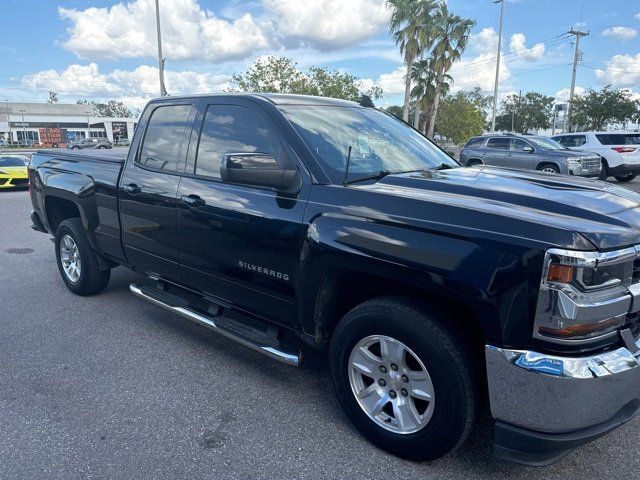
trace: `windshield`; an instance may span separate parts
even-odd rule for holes
[[[5,157],[0,157],[0,167],[16,167],[20,166],[24,167],[26,164],[24,160],[20,157],[4,156]]]
[[[350,146],[351,150],[348,180],[387,171],[393,173],[437,168],[444,164],[451,167],[459,166],[454,160],[415,130],[391,116],[372,108],[321,106],[282,106],[281,110],[316,156],[333,183],[343,183],[346,161]]]
[[[527,137],[526,139],[535,146],[543,149],[550,150],[564,150],[567,148],[562,145],[556,141],[549,138],[543,137]]]

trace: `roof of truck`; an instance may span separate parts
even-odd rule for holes
[[[307,95],[282,94],[276,93],[239,93],[229,92],[231,93],[207,94],[162,97],[168,101],[176,99],[184,99],[210,97],[222,97],[257,98],[264,99],[276,105],[313,105],[358,107],[360,106],[357,102],[346,100],[326,97]],[[160,99],[154,99],[153,101],[162,100]]]

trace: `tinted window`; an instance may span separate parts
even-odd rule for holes
[[[639,145],[640,143],[640,133],[635,133],[637,134],[626,134],[625,137],[625,143],[628,144]]]
[[[179,161],[179,154],[191,107],[190,105],[160,106],[154,110],[148,124],[145,134],[144,141],[138,162],[140,164],[152,168],[175,172]]]
[[[577,147],[586,144],[586,137],[582,135],[567,135],[569,136],[555,137],[551,138],[559,143],[563,146],[568,148]]]
[[[487,146],[494,149],[508,150],[509,148],[511,138],[492,138],[488,140]]]
[[[621,134],[597,134],[596,137],[602,145],[625,145],[625,135]]]
[[[277,156],[280,148],[280,138],[277,132],[268,119],[261,113],[245,107],[232,105],[210,105],[207,109],[198,148],[196,163],[196,174],[220,178],[220,165],[225,154],[234,153],[259,153]]]
[[[473,138],[468,141],[464,148],[470,148],[479,147],[483,144],[485,139],[481,137],[477,137],[479,138]]]

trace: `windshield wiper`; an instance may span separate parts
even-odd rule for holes
[[[357,182],[369,180],[379,180],[389,175],[404,174],[408,173],[423,172],[427,170],[423,169],[413,169],[411,170],[397,171],[383,170],[371,175],[360,177],[346,181],[345,184],[346,185]]]
[[[370,180],[379,180],[391,174],[392,172],[388,170],[383,170],[374,174],[366,176],[356,178],[344,181],[345,186],[353,183]],[[394,173],[400,173],[399,171]]]

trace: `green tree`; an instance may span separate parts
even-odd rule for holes
[[[500,113],[496,118],[496,129],[504,131],[513,131],[521,133],[525,133],[532,130],[545,129],[551,126],[552,111],[554,98],[537,92],[529,92],[522,96],[513,94],[508,96],[501,102]]]
[[[633,100],[631,94],[628,90],[623,90],[611,89],[611,85],[607,85],[603,89],[598,91],[591,89],[587,90],[585,94],[574,97],[571,122],[572,126],[578,125],[582,128],[590,130],[603,130],[608,123],[614,123],[618,122],[624,124],[637,118],[640,102]]]
[[[444,96],[436,120],[435,130],[438,134],[450,140],[458,146],[465,142],[471,137],[482,133],[485,121],[485,118],[483,113],[475,102],[469,98],[467,92],[457,92],[454,96]]]
[[[47,101],[47,103],[53,104],[58,103],[59,99],[58,100],[58,95],[57,93],[53,91],[49,91],[49,97]]]
[[[364,94],[374,99],[381,98],[382,90],[376,86],[367,87],[354,76],[346,73],[319,67],[311,67],[305,73],[299,70],[296,63],[290,58],[271,56],[266,58],[257,60],[246,72],[233,74],[233,91],[281,93],[313,95],[317,95],[356,101]]]
[[[463,92],[467,99],[476,105],[482,113],[485,120],[487,119],[493,102],[493,95],[485,95],[480,87],[475,87],[470,91]],[[488,121],[485,125],[485,128],[489,128]]]
[[[114,100],[109,100],[103,103],[93,101],[81,100],[77,100],[77,104],[87,105],[91,107],[95,116],[100,117],[120,117],[129,118],[133,116],[131,111],[123,102]]]
[[[411,95],[414,100],[417,107],[414,113],[414,127],[425,133],[427,121],[431,116],[432,109],[434,102],[435,92],[436,74],[433,59],[428,60],[421,60],[413,64],[412,74],[414,81],[414,85],[411,91]],[[446,96],[453,80],[450,75],[444,74],[443,81],[441,87],[441,93]]]
[[[440,99],[445,81],[445,76],[452,66],[454,62],[460,58],[467,45],[471,30],[476,22],[469,19],[464,19],[457,15],[452,14],[445,3],[440,3],[433,19],[433,44],[430,54],[434,63],[433,68],[435,72],[435,90],[429,123],[426,131],[429,138],[433,137]]]
[[[393,105],[385,108],[386,111],[391,114],[400,119],[402,119],[403,110],[403,106]]]
[[[403,109],[403,120],[409,122],[409,108],[411,93],[412,69],[414,61],[418,58],[431,46],[433,39],[431,34],[432,30],[432,15],[437,5],[437,0],[388,0],[388,4],[391,8],[391,16],[389,22],[389,27],[396,43],[399,47],[404,59],[406,66],[405,87]]]

